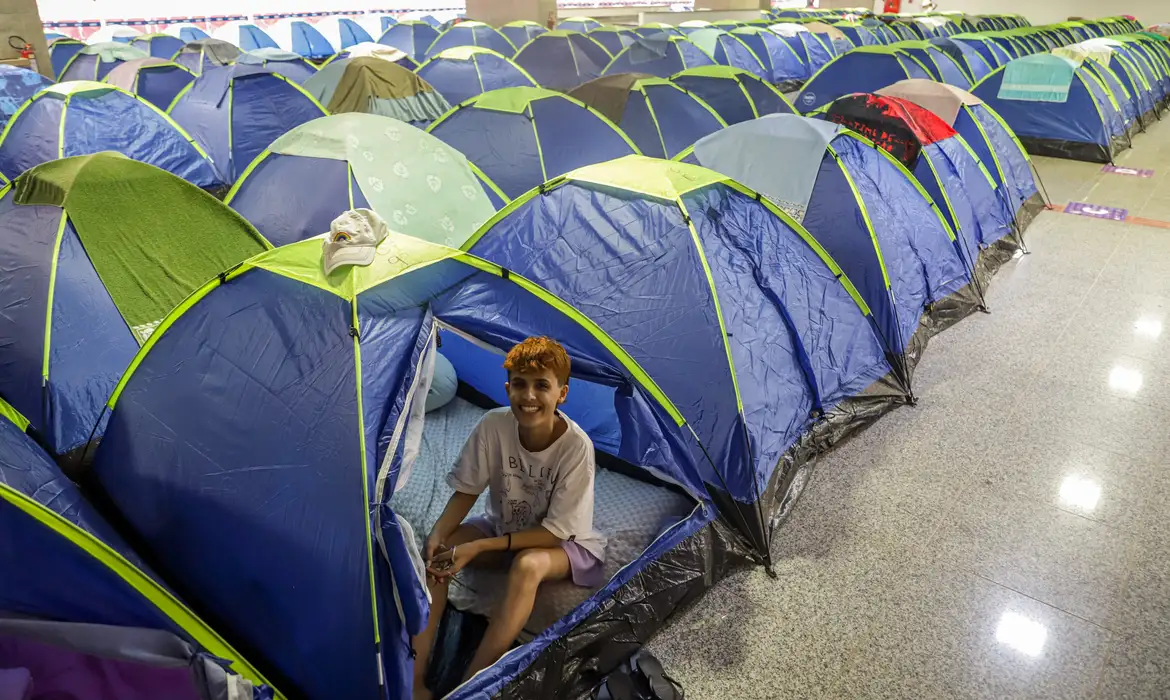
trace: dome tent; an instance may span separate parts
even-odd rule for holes
[[[302,83],[314,75],[317,71],[316,66],[308,60],[299,54],[281,49],[258,49],[244,52],[237,57],[236,64],[243,65],[258,66],[279,74],[298,84]]]
[[[184,46],[173,58],[174,62],[185,67],[197,76],[202,74],[205,69],[215,67],[230,65],[235,62],[242,52],[234,45],[218,39],[205,39],[191,42]]]
[[[600,28],[603,26],[601,22],[592,18],[579,16],[567,18],[558,22],[555,29],[586,33]]]
[[[116,86],[141,97],[162,110],[167,110],[176,96],[197,77],[192,72],[176,63],[158,58],[145,58],[125,62],[107,74],[103,82]]]
[[[500,31],[485,23],[474,21],[463,21],[451,27],[438,36],[426,49],[425,57],[430,58],[447,49],[465,46],[476,46],[489,49],[510,58],[515,54],[516,48]]]
[[[1044,207],[1044,202],[1038,190],[1028,155],[1004,121],[980,99],[969,93],[949,85],[923,80],[906,80],[880,90],[877,94],[897,97],[914,103],[930,111],[952,127],[963,138],[992,177],[997,193],[1006,200],[1013,217],[1018,242],[1022,245],[1022,233]]]
[[[808,67],[798,53],[781,37],[765,28],[755,27],[744,27],[732,30],[731,35],[738,38],[753,51],[766,70],[763,78],[783,91],[795,89],[809,76]]]
[[[169,59],[177,52],[182,49],[186,42],[179,38],[163,33],[141,35],[131,40],[130,45],[147,52],[151,57]]]
[[[662,22],[650,22],[632,29],[639,36],[645,38],[670,36],[685,37],[685,33],[678,28],[670,24]]]
[[[995,71],[970,91],[1002,117],[1030,154],[1099,162],[1112,162],[1112,158],[1130,145],[1123,116],[1098,78],[1087,69],[1065,58],[1048,54],[1040,54],[1016,60]],[[1025,78],[1030,66],[1041,66],[1050,71],[1060,70],[1061,83],[1049,86],[1047,94],[1037,95],[1015,89],[1019,78],[1013,78],[1013,71],[1022,70]]]
[[[795,109],[779,91],[749,72],[728,67],[712,65],[689,69],[672,76],[671,81],[700,98],[714,109],[726,123],[733,124],[775,113],[795,113]]]
[[[54,78],[59,78],[70,61],[87,46],[84,42],[68,38],[54,39],[49,45],[50,62]]]
[[[4,264],[21,272],[6,276],[0,285],[6,311],[0,327],[5,368],[0,395],[31,422],[30,429],[54,455],[78,454],[92,437],[100,437],[99,422],[104,404],[137,350],[164,315],[208,279],[268,247],[252,227],[205,192],[157,168],[110,153],[59,159],[33,168],[4,189],[0,201]]]
[[[411,57],[399,49],[374,42],[353,45],[339,51],[321,65],[322,69],[334,62],[350,58],[364,58],[369,57],[376,58],[394,63],[408,70],[414,70],[419,66]]]
[[[52,85],[54,81],[34,71],[13,66],[0,66],[0,132],[8,121],[28,99],[38,92]]]
[[[59,80],[63,82],[84,80],[99,81],[112,70],[125,61],[150,57],[145,51],[127,44],[111,42],[86,46],[70,59],[62,71]]]
[[[516,87],[497,90],[477,96],[461,104],[431,126],[427,131],[464,154],[492,180],[508,198],[512,199],[556,176],[582,166],[637,153],[637,149],[622,131],[598,112],[563,94],[538,88]]]
[[[323,59],[333,55],[340,47],[330,43],[320,31],[313,25],[302,19],[286,17],[267,27],[264,31],[275,43],[280,50],[311,59]]]
[[[568,91],[599,76],[612,59],[603,46],[584,34],[555,29],[536,38],[514,55],[513,61],[535,79],[540,87]]]
[[[826,120],[843,125],[874,140],[876,145],[890,153],[906,167],[929,195],[954,233],[957,246],[970,271],[978,269],[980,253],[1012,232],[1013,213],[1008,200],[997,192],[996,183],[965,140],[950,126],[932,112],[904,99],[870,94],[857,94],[841,98],[825,108],[821,114]],[[984,285],[976,278],[975,291],[979,294],[981,305]]]
[[[110,422],[92,470],[162,575],[184,581],[186,597],[195,608],[216,610],[226,621],[225,638],[250,649],[258,667],[290,696],[409,698],[413,675],[410,637],[425,625],[429,610],[414,536],[432,523],[410,522],[398,511],[400,494],[425,468],[437,470],[418,449],[428,422],[421,407],[439,332],[472,338],[483,347],[504,349],[530,335],[556,336],[573,357],[573,381],[617,388],[615,411],[646,429],[630,437],[621,454],[661,497],[680,499],[654,476],[656,456],[689,461],[672,406],[625,350],[581,314],[530,282],[480,258],[393,233],[379,245],[373,263],[323,274],[320,240],[305,240],[258,256],[204,287],[160,326],[111,400]],[[583,695],[629,653],[627,646],[585,665],[582,651],[567,652],[557,641],[568,636],[611,638],[619,628],[606,616],[618,614],[623,638],[641,645],[682,602],[694,598],[744,558],[738,540],[719,522],[684,467],[668,466],[691,509],[645,535],[638,555],[607,584],[546,632],[474,678],[450,697],[480,697],[495,687],[529,697],[537,685],[559,698]],[[175,437],[144,454],[142,421],[151,421]],[[499,364],[480,350],[479,363],[454,363],[461,375],[474,379],[477,367]],[[272,464],[304,464],[307,468],[271,470]],[[313,328],[311,333],[285,333],[289,328]],[[156,508],[174,517],[155,519]]]
[[[930,43],[940,48],[956,61],[963,70],[969,82],[973,84],[990,74],[994,66],[988,62],[977,49],[965,43],[949,38],[937,38],[930,40]]]
[[[488,49],[477,47],[456,47],[445,51],[427,61],[416,70],[417,75],[433,86],[450,104],[457,105],[480,94],[503,88],[518,87],[537,87],[537,81],[522,68],[506,57]]]
[[[803,228],[765,199],[723,175],[691,165],[634,156],[573,171],[514,201],[465,246],[466,250],[502,266],[521,278],[537,280],[566,304],[577,308],[632,356],[681,414],[676,418],[701,444],[686,460],[698,475],[726,522],[738,528],[767,563],[773,524],[787,514],[808,443],[819,443],[818,430],[847,433],[861,414],[837,409],[881,382],[891,370],[864,303],[843,272]],[[889,399],[886,409],[904,400],[904,393],[883,388],[875,393]],[[623,449],[628,431],[622,423]]]
[[[764,80],[771,81],[771,76],[763,61],[740,37],[716,28],[705,28],[688,34],[687,39],[713,58],[715,63],[745,70]]]
[[[312,120],[282,135],[251,164],[224,201],[248,220],[274,245],[285,245],[327,232],[331,221],[346,210],[359,207],[371,208],[382,216],[396,232],[456,248],[496,211],[485,190],[484,178],[464,156],[423,131],[381,116],[354,113],[333,115]]]
[[[529,20],[518,20],[507,23],[499,29],[518,50],[522,48],[530,41],[540,35],[548,31],[546,27],[536,22]]]
[[[0,417],[0,527],[6,534],[0,558],[5,575],[0,590],[0,652],[9,666],[26,670],[29,683],[43,696],[71,696],[79,685],[98,697],[116,697],[126,700],[149,700],[161,693],[176,700],[224,700],[253,697],[254,692],[266,691],[264,678],[244,658],[152,576],[137,556],[53,462],[14,422]]]
[[[792,115],[772,115],[732,126],[702,140],[678,159],[720,171],[756,190],[793,215],[826,250],[855,285],[873,316],[892,366],[906,387],[911,387],[913,368],[925,340],[936,330],[927,310],[967,287],[972,275],[957,247],[954,234],[923,189],[902,165],[867,139],[836,124]]]
[[[589,36],[597,41],[614,57],[625,48],[633,44],[640,37],[630,29],[616,26],[601,26],[588,32]]]
[[[373,43],[375,38],[385,31],[380,22],[375,22],[370,28],[377,28],[373,35],[361,22],[347,17],[337,16],[330,16],[318,19],[313,26],[326,40],[336,52],[344,50],[352,46],[364,43]]]
[[[257,25],[242,21],[231,21],[215,29],[212,34],[212,38],[230,43],[243,51],[250,51],[264,48],[277,49],[281,48],[276,41]]]
[[[194,24],[186,23],[168,24],[162,31],[166,34],[181,39],[186,44],[194,41],[207,39],[211,37],[203,28]]]
[[[9,121],[0,137],[0,177],[6,183],[32,167],[55,159],[113,150],[135,160],[154,165],[206,189],[225,185],[208,155],[185,131],[162,111],[143,98],[109,84],[86,81],[74,81],[51,86],[31,97]]]
[[[142,35],[142,31],[130,26],[114,24],[104,24],[86,38],[87,42],[92,45],[111,42],[127,44],[137,37]]]
[[[929,72],[932,79],[952,85],[965,90],[970,88],[971,80],[958,58],[953,56],[942,47],[930,42],[902,42],[892,47],[914,59]]]
[[[855,49],[839,56],[825,66],[806,83],[793,104],[805,114],[818,109],[842,96],[857,93],[871,92],[901,80],[910,78],[933,79],[930,71],[916,59],[893,47],[879,46],[870,46]]]
[[[665,78],[687,69],[701,66],[714,65],[715,61],[697,45],[680,36],[660,36],[662,37],[641,38],[620,52],[604,70],[602,74],[607,76],[619,73],[641,73]]]
[[[363,57],[331,61],[302,85],[331,114],[358,112],[383,115],[424,128],[450,110],[450,104],[427,82],[411,71],[393,62],[373,57]]]
[[[258,66],[237,64],[205,73],[178,96],[170,109],[170,116],[180,125],[186,127],[211,156],[224,182],[233,184],[245,167],[275,139],[292,128],[326,113],[323,107],[301,87],[284,76]],[[273,102],[282,105],[280,110],[271,109]],[[231,100],[223,99],[231,91]]]
[[[726,126],[722,118],[705,102],[668,80],[637,74],[619,74],[590,81],[570,92],[570,96],[597,110],[626,133],[644,156],[669,159],[701,138]]]
[[[387,29],[376,42],[396,48],[404,52],[416,62],[421,63],[427,56],[427,50],[440,34],[428,23],[420,21],[402,21]]]
[[[804,70],[799,77],[800,80],[807,80],[836,56],[836,51],[831,41],[822,41],[819,35],[802,27],[798,30],[792,30],[787,27],[799,25],[780,25],[772,25],[769,29],[780,36],[793,50],[801,61]]]

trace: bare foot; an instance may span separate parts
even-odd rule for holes
[[[434,694],[423,683],[419,682],[420,683],[415,683],[412,694],[412,700],[432,700]]]

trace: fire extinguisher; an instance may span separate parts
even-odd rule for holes
[[[29,61],[29,68],[34,72],[39,72],[35,52],[31,44],[27,43],[23,38],[16,36],[10,36],[9,41],[10,47],[19,51],[21,58]]]

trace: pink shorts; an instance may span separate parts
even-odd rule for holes
[[[574,541],[562,541],[561,546],[565,552],[570,564],[572,581],[576,585],[589,588],[596,588],[605,584],[604,563],[582,546]],[[488,537],[496,537],[494,526],[486,516],[479,515],[468,518],[463,524],[472,526]]]

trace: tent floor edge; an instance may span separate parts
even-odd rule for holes
[[[743,548],[743,538],[717,517],[680,542],[661,557],[649,563],[614,593],[609,601],[575,626],[556,642],[540,652],[535,659],[494,696],[506,700],[521,700],[538,697],[574,698],[586,696],[625,660],[648,642],[669,621],[687,610],[721,579],[755,564],[756,557]]]
[[[1041,193],[1038,191],[1022,204],[1017,215],[1016,221],[1019,235],[1022,235],[1030,226],[1039,214],[1047,208]]]
[[[1102,144],[1023,136],[1018,136],[1019,140],[1030,155],[1105,164],[1110,163],[1113,157],[1123,149],[1113,150],[1117,147],[1112,143],[1108,145]],[[1121,143],[1124,149],[1124,139]]]

